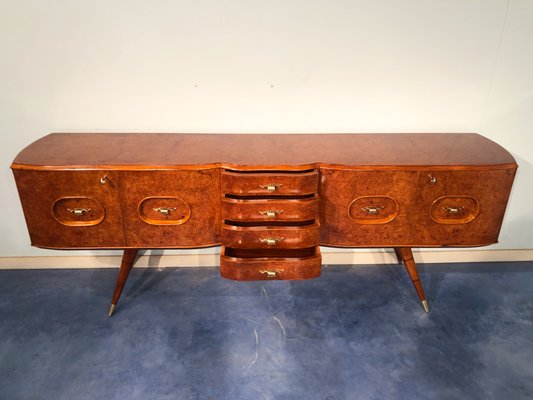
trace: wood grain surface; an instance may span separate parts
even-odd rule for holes
[[[32,244],[41,247],[65,249],[86,248],[120,248],[125,250],[109,314],[113,313],[138,248],[192,248],[222,244],[220,274],[228,279],[245,280],[307,279],[319,276],[321,269],[320,245],[347,247],[393,247],[406,268],[426,311],[428,307],[410,247],[477,246],[491,244],[497,241],[517,166],[513,157],[499,145],[477,134],[330,134],[326,135],[144,134],[51,134],[28,146],[17,156],[12,165]]]
[[[204,168],[208,166],[242,170],[303,170],[335,165],[341,168],[390,167],[395,169],[413,166],[426,166],[452,168],[467,167],[481,169],[496,166],[513,169],[516,161],[506,150],[492,141],[478,134],[437,133],[403,134],[287,134],[163,134],[125,133],[53,133],[38,140],[23,150],[15,159],[12,167],[36,169],[43,168],[117,168],[121,169],[134,168],[152,169],[165,168]]]

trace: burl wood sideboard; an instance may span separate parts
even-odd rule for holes
[[[139,249],[167,249],[194,248],[221,245],[220,272],[223,277],[236,280],[278,280],[315,278],[321,274],[321,246],[369,248],[374,247],[394,248],[399,261],[404,264],[425,310],[429,309],[412,254],[412,247],[485,246],[497,241],[517,166],[513,157],[499,145],[477,134],[295,134],[289,135],[223,134],[116,134],[54,133],[44,137],[24,149],[15,159],[12,166],[32,244],[39,247],[58,249],[123,249],[124,253],[109,311],[112,316]]]

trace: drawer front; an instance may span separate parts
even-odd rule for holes
[[[221,233],[222,249],[220,270],[223,277],[236,280],[264,280],[309,279],[320,275],[321,258],[318,246],[320,233],[319,229],[318,172],[292,173],[269,172],[253,173],[243,173],[224,171],[221,175],[221,190],[222,194],[221,213],[224,222]]]
[[[295,226],[289,227],[263,226],[244,227],[224,224],[222,228],[222,242],[226,247],[250,249],[256,248],[263,249],[291,248],[295,249],[313,247],[319,245],[319,224],[315,223],[308,226]]]
[[[418,176],[417,171],[353,171],[329,169],[324,168],[322,172],[320,197],[321,201],[320,217],[321,225],[321,244],[328,245],[354,247],[383,247],[403,245],[409,245],[413,243],[413,235],[410,220],[410,208],[417,205],[416,195]]]
[[[221,173],[221,193],[230,195],[241,196],[297,196],[313,194],[317,193],[318,183],[318,172],[314,171],[302,173],[242,173],[225,171]]]
[[[43,171],[13,170],[31,240],[34,246],[50,248],[113,248],[126,246],[118,188],[120,183],[120,175],[111,171]]]
[[[453,246],[484,245],[497,242],[499,233],[515,173],[514,169],[487,171],[464,170],[450,171],[421,171],[419,176],[417,202],[411,209],[413,224],[418,229],[414,230],[417,242],[428,243],[439,243],[443,245]]]
[[[319,247],[314,248],[297,250],[288,250],[284,253],[268,251],[269,250],[240,250],[223,247],[221,256],[220,267],[221,276],[225,278],[242,281],[265,280],[297,280],[314,278],[320,276],[321,268],[321,257]]]
[[[319,214],[318,211],[318,198],[314,197],[309,199],[302,199],[280,200],[266,199],[246,200],[226,198],[222,199],[222,219],[230,221],[255,222],[259,223],[264,222],[274,222],[278,221],[287,222],[307,221],[317,219]]]
[[[216,169],[188,171],[184,170],[168,171],[124,171],[122,183],[124,208],[128,211],[125,215],[126,238],[129,246],[145,248],[181,248],[207,246],[219,243],[220,231],[220,196],[218,182],[220,172]]]

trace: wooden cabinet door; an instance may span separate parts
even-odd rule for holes
[[[54,248],[108,248],[125,247],[125,242],[118,191],[119,176],[116,172],[100,171],[48,171],[14,170],[15,177],[27,224],[32,244],[39,247]]]
[[[478,246],[496,243],[504,214],[515,173],[515,169],[503,169],[499,170],[452,170],[420,171],[416,201],[412,206],[412,218],[414,239],[416,243],[449,246]]]
[[[515,173],[515,169],[489,170],[460,170],[376,171],[347,171],[323,169],[322,173],[320,195],[321,203],[321,244],[354,247],[384,247],[409,246],[413,247],[464,246],[478,246],[496,243]]]
[[[412,232],[410,228],[410,206],[414,203],[418,178],[417,171],[389,171],[339,170],[322,168],[321,172],[320,191],[319,195],[320,199],[321,244],[325,245],[355,247],[380,247],[408,245],[412,242]]]
[[[219,169],[207,169],[205,170],[184,170],[122,171],[121,188],[126,236],[128,246],[146,248],[182,248],[214,245],[220,243],[220,198]]]

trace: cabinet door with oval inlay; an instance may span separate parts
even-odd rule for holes
[[[120,175],[115,171],[75,171],[14,170],[16,181],[31,239],[33,245],[48,248],[120,248],[125,246],[125,241],[118,190]]]
[[[498,170],[460,170],[450,171],[436,170],[420,171],[417,196],[418,202],[417,212],[413,217],[413,222],[416,226],[415,234],[417,242],[426,243],[439,243],[445,246],[452,246],[485,245],[497,242],[499,231],[504,214],[515,172],[515,169],[500,169]]]
[[[412,243],[412,232],[410,224],[410,214],[412,210],[412,205],[416,204],[415,195],[418,175],[416,171],[389,171],[341,170],[325,168],[321,168],[320,195],[321,244],[338,246],[359,247],[380,247],[408,245]]]
[[[122,180],[121,191],[125,213],[125,227],[128,246],[150,248],[178,248],[197,247],[214,245],[220,243],[220,214],[219,169],[207,169],[205,170],[167,170],[145,171],[124,171]]]

